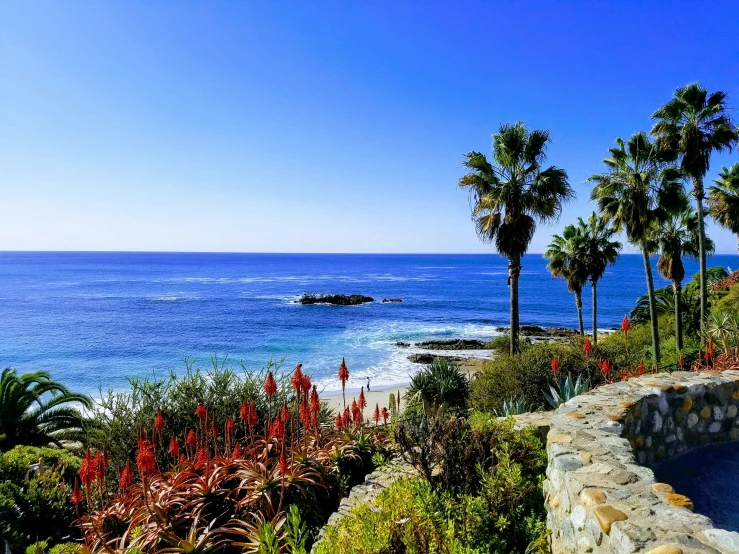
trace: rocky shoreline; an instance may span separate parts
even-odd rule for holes
[[[305,293],[294,302],[302,305],[327,304],[341,306],[348,306],[359,305],[365,303],[374,302],[374,298],[367,296],[356,294],[347,295],[341,294],[328,294],[303,292]]]

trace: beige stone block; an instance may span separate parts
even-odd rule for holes
[[[711,416],[711,408],[707,406],[705,406],[700,412],[700,416],[705,419],[709,419]]]
[[[588,507],[604,503],[607,497],[601,489],[588,488],[583,490],[581,494],[581,500],[583,504]]]
[[[683,405],[683,409],[687,411],[691,409],[693,402],[691,398],[687,397],[684,400]]]
[[[571,413],[567,413],[566,416],[575,419],[584,419],[586,416],[583,414],[573,412]]]
[[[665,493],[665,498],[670,505],[680,507],[684,507],[692,511],[694,507],[693,502],[687,497],[683,495],[675,493]]]
[[[671,485],[664,483],[655,483],[651,486],[654,492],[660,494],[670,493],[674,493],[674,489]]]
[[[611,506],[608,505],[604,506],[599,506],[595,508],[593,512],[601,528],[605,534],[609,534],[613,523],[617,521],[624,521],[628,519],[628,516],[623,512]]]
[[[682,554],[683,550],[677,545],[673,544],[668,544],[664,545],[661,545],[647,552],[646,554]]]
[[[733,405],[729,405],[727,409],[726,415],[728,418],[732,418],[736,417],[738,411],[737,406]]]
[[[573,439],[572,435],[560,434],[555,434],[547,436],[547,442],[552,443],[571,443]]]

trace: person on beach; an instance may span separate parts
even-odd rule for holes
[[[370,379],[369,377],[365,378],[367,379],[367,390],[369,393],[370,389]]]

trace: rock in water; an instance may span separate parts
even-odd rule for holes
[[[391,298],[387,299],[384,299],[380,302],[383,303],[398,303],[402,302],[402,299],[398,298]]]
[[[355,294],[350,295],[336,294],[329,294],[311,293],[305,292],[296,302],[303,305],[320,304],[327,304],[345,306],[357,305],[374,301],[375,300],[371,297]]]
[[[490,349],[484,342],[478,340],[460,339],[453,339],[451,340],[435,340],[420,342],[416,344],[416,346],[423,349],[436,350],[469,350]]]
[[[413,354],[407,357],[409,360],[414,363],[430,364],[437,360],[445,360],[456,363],[464,361],[463,357],[437,355],[428,353],[416,353],[418,354]]]

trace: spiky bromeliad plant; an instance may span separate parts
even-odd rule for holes
[[[196,408],[199,424],[184,437],[168,436],[165,419],[157,415],[150,432],[140,433],[135,461],[119,469],[119,487],[114,491],[106,483],[107,453],[87,451],[72,499],[77,508],[85,501],[89,512],[78,520],[88,547],[93,554],[132,552],[180,552],[189,554],[259,552],[305,552],[308,528],[317,528],[335,507],[342,484],[354,467],[363,476],[374,453],[387,449],[386,428],[379,425],[365,426],[361,418],[338,417],[335,429],[319,424],[320,399],[306,374],[293,383],[298,391],[293,409],[286,403],[273,407],[266,421],[258,421],[249,401],[245,401],[241,416],[249,432],[237,431],[232,419],[219,422],[203,403]],[[265,394],[274,393],[274,384],[267,376]],[[164,463],[157,452],[166,452]]]

